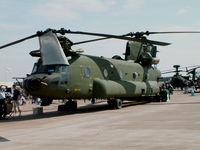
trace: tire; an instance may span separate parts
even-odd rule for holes
[[[121,109],[122,107],[122,100],[120,99],[111,99],[113,100],[108,100],[107,102],[110,108],[113,109]]]
[[[117,109],[121,109],[122,107],[122,100],[120,99],[116,99],[114,100],[115,102],[115,108]]]
[[[63,105],[59,105],[58,107],[58,111],[76,111],[77,109],[77,101],[68,101],[67,103]]]
[[[72,101],[70,104],[70,110],[74,111],[77,110],[77,101]]]
[[[65,107],[67,106],[64,105],[59,105],[58,107],[58,111],[65,111]]]
[[[51,104],[53,100],[54,99],[42,99],[41,105],[39,106],[47,106]]]

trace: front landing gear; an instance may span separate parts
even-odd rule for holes
[[[109,99],[107,102],[110,108],[113,109],[121,109],[122,107],[122,100],[120,99]]]
[[[68,100],[64,105],[59,105],[58,107],[58,111],[73,111],[77,110],[77,101]]]
[[[52,104],[53,100],[54,99],[41,99],[41,101],[42,101],[40,106],[47,106],[51,104]]]

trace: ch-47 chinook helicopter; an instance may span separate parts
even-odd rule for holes
[[[157,69],[152,67],[152,64],[156,64],[159,62],[156,58],[157,48],[155,45],[166,46],[170,44],[170,43],[149,40],[143,35],[174,33],[200,33],[200,32],[139,32],[133,33],[133,32],[123,35],[115,35],[95,33],[84,32],[67,30],[63,28],[59,30],[48,29],[43,32],[38,32],[35,34],[0,47],[0,49],[39,36],[40,48],[41,49],[29,52],[31,56],[39,58],[37,62],[35,63],[31,74],[26,77],[23,82],[24,89],[29,93],[34,96],[41,98],[43,106],[51,104],[53,99],[69,99],[63,107],[58,107],[58,109],[70,109],[74,110],[77,109],[77,104],[76,100],[80,99],[99,98],[103,98],[108,100],[108,104],[113,108],[122,108],[122,100],[139,100],[143,99],[156,98],[159,92],[159,80],[161,76],[161,72]],[[110,58],[99,57],[81,54],[79,51],[72,51],[71,46],[84,43],[107,39],[109,38],[114,38],[128,41],[125,53],[125,60],[118,56],[114,56],[112,59]],[[79,34],[97,36],[104,37],[102,38],[74,43],[62,35],[66,34]],[[63,36],[58,36],[59,33]]]

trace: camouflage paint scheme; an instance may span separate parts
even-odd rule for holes
[[[66,66],[64,73],[61,68],[54,72],[48,74],[40,73],[33,74],[29,77],[32,78],[44,78],[43,82],[48,83],[35,90],[28,91],[31,95],[46,99],[46,98],[57,99],[69,99],[92,98],[127,98],[143,96],[155,96],[159,91],[159,86],[158,81],[161,76],[160,71],[151,67],[145,67],[139,64],[132,61],[119,60],[115,59],[109,59],[102,57],[89,56],[85,55],[76,54],[69,59],[70,66]],[[29,78],[27,76],[27,81]]]

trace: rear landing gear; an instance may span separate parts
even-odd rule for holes
[[[64,105],[59,105],[58,107],[58,111],[73,111],[77,110],[77,101],[68,100]]]
[[[107,102],[110,108],[113,109],[121,109],[122,107],[122,100],[120,99],[109,99]]]

